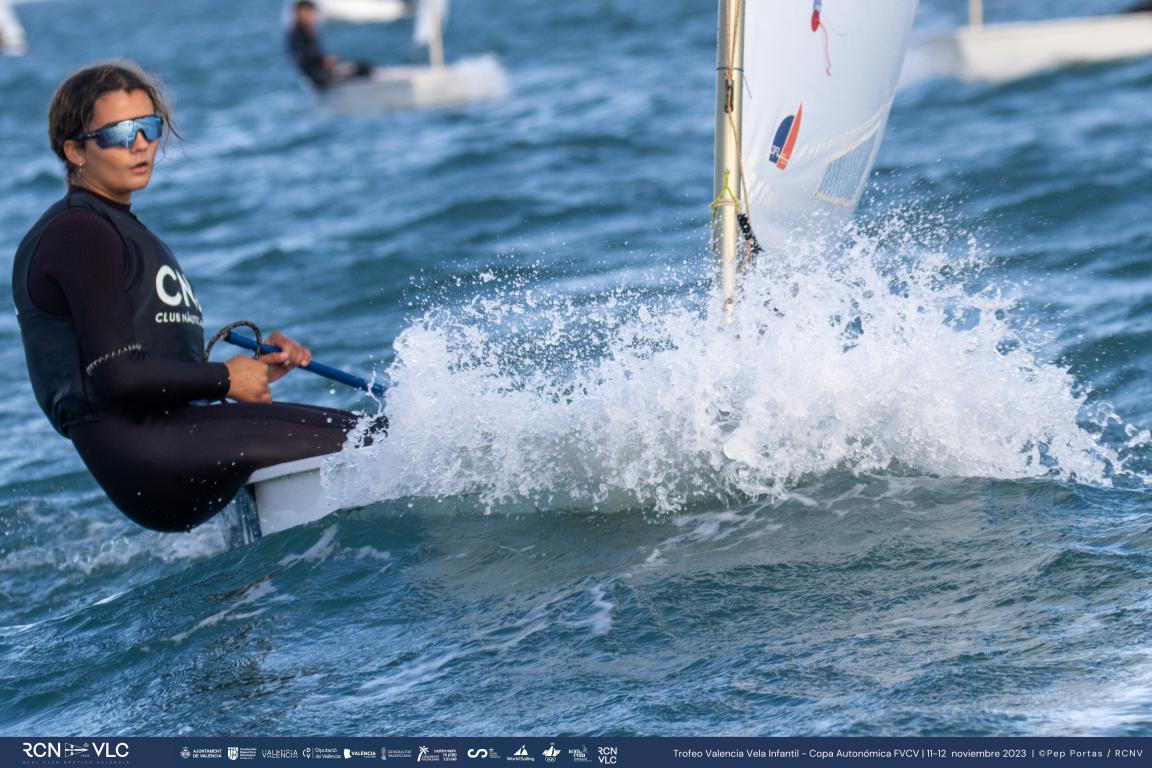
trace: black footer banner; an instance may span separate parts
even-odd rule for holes
[[[1021,768],[1036,766],[1121,767],[1152,766],[1152,738],[1128,737],[1051,738],[925,737],[878,738],[730,737],[721,738],[609,737],[464,737],[398,738],[380,737],[222,737],[218,738],[166,737],[0,737],[0,766],[7,768],[190,768],[231,765],[270,768],[351,768],[369,765],[426,768],[722,768],[825,768],[883,766],[994,766]]]

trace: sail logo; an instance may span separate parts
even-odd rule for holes
[[[801,103],[795,114],[786,116],[778,126],[772,144],[768,160],[781,170],[785,170],[791,158],[797,139],[801,123],[803,111],[803,104]]]

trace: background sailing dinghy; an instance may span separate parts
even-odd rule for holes
[[[718,32],[714,241],[728,315],[735,311],[737,264],[751,256],[757,238],[768,254],[792,237],[839,230],[859,200],[877,154],[894,95],[918,0],[887,0],[882,6],[853,0],[720,0]],[[326,516],[337,508],[339,500],[324,487],[322,471],[326,463],[356,462],[355,451],[281,464],[257,471],[225,514],[231,541],[237,545]],[[365,506],[381,499],[362,499]]]
[[[973,81],[1000,82],[1024,77],[1063,66],[1120,60],[1152,55],[1152,11],[1100,16],[988,24],[984,23],[983,0],[969,0],[969,24],[955,29],[932,33],[917,40],[909,54],[906,70],[901,82],[902,87],[931,78],[953,78]]]
[[[0,0],[0,53],[16,56],[24,54],[27,50],[25,32],[9,0]]]
[[[415,5],[414,44],[428,49],[429,65],[377,67],[369,77],[352,79],[318,93],[323,108],[344,114],[375,114],[398,110],[435,108],[477,101],[501,99],[508,94],[507,77],[496,58],[488,54],[445,63],[443,48],[443,27],[447,18],[448,0],[419,0]],[[341,0],[354,6],[357,0]],[[390,21],[401,18],[402,14],[386,20]]]

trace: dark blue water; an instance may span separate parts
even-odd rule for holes
[[[328,481],[350,509],[231,552],[214,524],[182,537],[139,531],[114,509],[33,403],[13,313],[0,313],[0,734],[1152,734],[1150,455],[1152,331],[1152,59],[1077,68],[1001,85],[928,83],[900,94],[854,239],[834,252],[773,252],[750,279],[735,331],[715,323],[707,239],[711,178],[715,5],[697,0],[458,1],[446,40],[449,58],[495,52],[510,76],[513,96],[499,103],[438,112],[343,119],[320,111],[283,61],[278,0],[164,3],[48,1],[18,5],[32,48],[25,57],[0,59],[0,252],[11,255],[24,231],[63,189],[45,138],[45,112],[53,87],[73,69],[103,58],[129,55],[167,82],[185,141],[170,146],[136,212],[169,242],[194,280],[212,328],[241,317],[295,332],[327,363],[390,375],[392,435],[374,454],[329,469]],[[328,28],[329,47],[386,62],[408,61],[407,29]],[[374,410],[375,403],[300,373],[278,385],[277,397]],[[928,28],[958,20],[961,3],[923,0],[918,24]],[[1045,14],[1115,10],[1121,2],[1045,3]],[[1018,17],[1037,8],[1008,1],[988,12]]]

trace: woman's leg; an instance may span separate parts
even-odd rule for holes
[[[286,403],[259,404],[227,403],[215,405],[184,405],[146,416],[113,415],[71,428],[70,435],[85,464],[116,506],[141,526],[161,531],[187,531],[208,520],[229,502],[253,471],[270,465],[340,451],[359,417],[347,411]]]

